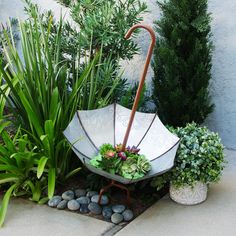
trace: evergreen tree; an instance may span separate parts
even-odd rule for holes
[[[159,35],[154,53],[154,59],[152,65],[154,71],[153,84],[153,99],[160,117],[164,123],[175,126],[184,126],[186,123],[194,121],[201,124],[209,113],[213,112],[213,105],[210,100],[208,89],[209,81],[211,78],[211,68],[212,50],[213,46],[210,38],[211,32],[210,23],[211,19],[210,15],[207,11],[207,0],[171,0],[163,2],[157,2],[162,12],[162,16],[160,20],[155,22],[156,30]]]

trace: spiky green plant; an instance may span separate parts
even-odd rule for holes
[[[43,153],[45,157],[45,165],[48,169],[48,194],[49,198],[53,196],[56,178],[63,178],[69,175],[68,165],[70,158],[70,148],[64,137],[62,132],[67,126],[77,109],[81,88],[83,84],[89,76],[91,69],[96,63],[97,57],[85,67],[84,71],[80,76],[76,69],[73,75],[69,74],[65,63],[59,59],[61,40],[61,32],[63,25],[61,18],[56,37],[56,45],[53,49],[49,46],[48,42],[50,34],[51,23],[49,22],[47,31],[41,26],[41,20],[34,11],[34,22],[19,23],[22,51],[22,59],[19,55],[13,39],[5,31],[4,53],[7,65],[0,64],[0,69],[2,76],[7,85],[2,85],[1,90],[1,94],[8,102],[9,108],[16,120],[30,137],[35,144]],[[72,83],[69,88],[68,81],[72,77]],[[8,95],[10,88],[10,97]]]

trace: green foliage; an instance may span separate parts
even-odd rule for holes
[[[175,163],[175,167],[168,173],[160,178],[158,177],[153,180],[152,185],[155,186],[159,186],[167,181],[171,181],[171,183],[177,187],[180,187],[185,185],[189,185],[191,186],[198,181],[208,184],[213,182],[217,182],[220,178],[225,163],[223,150],[224,148],[218,135],[218,134],[210,131],[205,127],[201,127],[194,123],[190,123],[192,124],[187,124],[187,126],[183,128],[170,128],[170,130],[178,136],[181,140],[179,148],[177,154]]]
[[[74,1],[72,0],[57,0],[57,1],[67,7]]]
[[[10,186],[4,197],[1,205],[0,214],[0,228],[4,221],[9,200],[11,195],[18,196],[24,196],[22,195],[30,196],[33,201],[40,201],[42,193],[42,188],[46,183],[46,177],[41,175],[49,170],[43,166],[40,161],[44,156],[40,149],[31,142],[28,135],[23,133],[19,127],[18,130],[14,136],[10,136],[5,129],[7,127],[8,123],[1,121],[1,127],[5,127],[1,131],[1,135],[2,141],[0,145],[0,186]],[[40,175],[36,176],[36,172],[40,172]]]
[[[208,89],[209,81],[211,78],[212,42],[210,38],[210,24],[211,18],[207,11],[207,0],[196,0],[192,1],[180,0],[172,0],[157,3],[162,11],[162,18],[156,22],[156,30],[159,35],[156,45],[152,67],[154,71],[153,84],[153,99],[160,117],[164,123],[175,126],[184,126],[189,122],[194,122],[201,124],[207,116],[213,110],[213,106],[210,100]]]
[[[130,27],[137,23],[142,21],[141,13],[146,12],[147,6],[139,0],[127,0],[123,1],[109,0],[111,1],[103,0],[79,0],[71,3],[69,7],[71,11],[73,20],[79,25],[81,35],[82,45],[93,53],[97,50],[103,48],[104,57],[108,56],[116,60],[120,58],[125,59],[131,59],[138,51],[138,46],[132,39],[128,40],[124,39],[124,36]]]
[[[21,123],[22,127],[46,158],[41,161],[41,170],[37,172],[39,177],[42,173],[43,166],[47,166],[48,170],[48,189],[49,197],[53,195],[56,178],[64,178],[69,171],[70,147],[67,142],[62,133],[69,123],[77,109],[79,96],[81,87],[88,77],[97,57],[85,67],[84,71],[80,76],[77,70],[71,75],[68,71],[66,62],[64,63],[59,60],[62,24],[62,19],[61,19],[56,38],[56,46],[52,47],[48,43],[50,32],[51,23],[49,22],[47,31],[43,28],[40,18],[34,8],[32,8],[34,18],[33,22],[21,23],[19,25],[20,29],[23,59],[19,57],[13,38],[8,36],[7,32],[5,32],[6,43],[3,42],[7,65],[0,64],[0,70],[3,78],[7,84],[1,86],[1,94],[8,101],[9,109],[13,114],[17,122]],[[71,84],[71,89],[69,89],[69,79]]]
[[[18,20],[14,18],[10,18],[9,21],[9,22],[6,26],[2,25],[0,27],[0,58],[3,57],[3,46],[2,42],[6,41],[5,40],[4,32],[6,31],[8,34],[8,35],[12,34],[15,41],[16,41],[20,38],[19,37],[17,33]]]
[[[102,59],[103,52],[102,54],[101,52],[95,66],[92,67],[90,72],[86,80],[82,85],[81,90],[79,95],[78,106],[79,110],[89,110],[103,107],[114,102],[119,95],[117,94],[120,88],[123,84],[123,80],[121,78],[122,73],[118,74],[117,69],[114,65],[114,63],[111,58],[106,58]]]
[[[134,102],[138,87],[139,83],[137,81],[135,84],[131,85],[126,89],[125,88],[124,93],[121,98],[119,102],[119,104],[127,108],[132,109],[133,104]],[[140,111],[145,112],[149,111],[148,106],[148,102],[151,100],[149,95],[148,94],[147,87],[145,83],[140,96],[140,98],[137,110]]]
[[[104,144],[100,147],[99,154],[93,158],[90,162],[90,164],[107,172],[113,174],[118,174],[125,178],[130,179],[135,179],[142,178],[151,168],[150,162],[146,159],[144,155],[137,154],[140,150],[134,147],[130,148],[131,147],[127,147],[125,151],[123,152],[121,148],[121,145],[116,145],[118,146],[114,147],[110,144]]]
[[[59,28],[61,27],[60,38],[60,49],[58,52],[58,61],[63,61],[63,62],[70,72],[72,76],[76,75],[77,77],[82,74],[85,69],[87,64],[96,56],[97,57],[95,66],[91,68],[91,72],[82,86],[79,100],[78,109],[83,110],[99,108],[118,100],[124,93],[124,88],[126,85],[126,80],[121,78],[122,74],[117,65],[117,61],[110,56],[105,56],[103,48],[102,47],[100,53],[97,49],[92,55],[89,50],[82,45],[81,34],[76,27],[72,27],[69,22],[63,20],[63,24],[54,20],[53,13],[48,11],[41,13],[36,5],[27,0],[27,4],[25,8],[26,13],[29,17],[29,21],[33,24],[34,14],[31,9],[34,8],[41,20],[41,26],[38,24],[39,32],[41,27],[42,28],[47,31],[48,29],[48,22],[50,22],[50,33],[48,36],[48,43],[55,52],[57,45],[57,33]],[[75,77],[69,79],[69,85],[73,87],[73,82]]]

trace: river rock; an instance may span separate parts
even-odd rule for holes
[[[80,204],[89,204],[90,202],[90,198],[85,196],[83,196],[76,199]]]
[[[110,220],[111,217],[113,213],[111,207],[104,207],[102,211],[102,214],[105,220]]]
[[[74,199],[74,192],[71,190],[69,190],[67,191],[62,194],[62,198],[65,200],[71,201],[70,200]]]
[[[98,192],[96,191],[88,191],[86,195],[87,197],[91,197],[98,194]]]
[[[76,188],[75,193],[76,198],[83,197],[81,196],[86,196],[86,190],[82,189],[77,189]]]
[[[57,206],[61,201],[62,200],[61,196],[53,196],[48,202],[48,206],[51,207],[57,207]]]
[[[101,206],[98,204],[94,202],[92,202],[88,205],[88,209],[92,212],[91,213],[99,215],[97,214],[101,214],[102,210]]]
[[[89,212],[88,205],[89,204],[80,204],[80,212],[83,213],[88,213]]]
[[[109,199],[106,195],[102,195],[100,203],[101,205],[105,205],[108,204],[109,200]],[[91,202],[93,202],[98,203],[99,199],[99,195],[98,194],[93,196],[92,195]]]
[[[120,205],[116,204],[118,205],[113,205],[112,208],[113,212],[116,213],[122,213],[125,209],[126,207],[124,205],[118,204]]]
[[[72,211],[75,211],[79,209],[80,207],[80,205],[78,201],[73,199],[69,201],[67,205],[68,209]]]
[[[128,209],[126,209],[122,214],[124,218],[124,221],[129,221],[133,219],[134,217],[133,211],[132,211]]]
[[[67,200],[63,200],[57,205],[57,209],[62,210],[66,208],[67,206],[68,201]]]
[[[121,223],[123,220],[123,215],[118,213],[114,213],[113,215],[112,213],[111,219],[112,223],[117,224]]]

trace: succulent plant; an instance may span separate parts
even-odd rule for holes
[[[108,159],[115,157],[116,153],[116,152],[112,150],[109,150],[105,152],[104,157]]]
[[[141,149],[139,149],[135,146],[130,147],[129,145],[126,149],[127,152],[134,154],[138,154],[140,150]]]
[[[151,168],[150,162],[146,159],[144,155],[139,155],[138,152],[140,151],[137,147],[133,146],[131,148],[129,147],[126,148],[125,152],[122,151],[122,144],[119,144],[114,147],[110,144],[105,144],[100,147],[100,149],[99,154],[90,161],[90,164],[96,167],[113,174],[118,174],[125,178],[130,179],[135,179],[143,177]]]
[[[120,157],[122,161],[126,161],[127,157],[126,153],[124,152],[118,152],[118,157]]]
[[[99,149],[99,153],[103,156],[107,153],[105,152],[111,151],[115,151],[115,147],[114,149],[113,145],[109,144],[103,144]]]
[[[121,152],[122,150],[123,145],[122,144],[118,144],[115,146],[115,150],[118,152]]]
[[[146,159],[144,155],[140,155],[137,161],[137,166],[139,171],[145,173],[146,173],[151,170],[151,166],[149,160]]]

